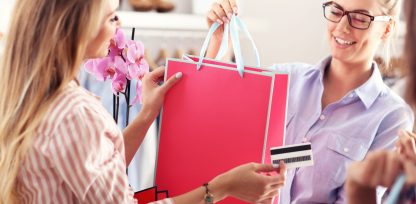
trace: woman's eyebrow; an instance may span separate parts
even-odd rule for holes
[[[356,9],[358,10],[353,10],[350,12],[358,12],[368,14],[370,14],[370,12],[366,10],[362,9]],[[338,4],[334,2],[332,2],[336,7],[345,11],[345,9],[341,6]]]

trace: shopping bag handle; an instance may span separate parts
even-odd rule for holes
[[[243,32],[248,38],[253,48],[255,54],[256,60],[256,66],[260,68],[260,60],[258,50],[253,39],[244,23],[233,13],[230,23],[226,23],[224,26],[224,30],[223,37],[218,53],[215,59],[219,60],[224,56],[228,48],[228,37],[230,33],[233,47],[233,51],[236,59],[237,69],[242,78],[244,74],[244,61],[241,52],[241,47],[239,39],[239,30],[242,30]],[[199,70],[201,66],[203,59],[205,55],[210,41],[214,32],[220,27],[220,23],[214,22],[209,31],[201,49],[199,59],[197,66],[197,70]]]
[[[404,173],[403,173],[397,177],[393,185],[388,197],[387,196],[386,204],[396,204],[399,199],[401,192],[404,186],[406,181],[406,177]]]

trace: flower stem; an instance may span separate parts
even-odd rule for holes
[[[126,124],[125,126],[127,127],[129,123],[129,119],[130,105],[130,91],[131,81],[129,80],[127,80],[126,94],[125,94],[127,106],[126,109]],[[133,28],[132,31],[131,40],[134,40],[135,36],[135,28]]]
[[[127,127],[129,123],[129,119],[130,105],[130,95],[131,81],[129,80],[127,80],[126,95],[125,93],[127,107],[126,108],[126,124],[125,126]]]

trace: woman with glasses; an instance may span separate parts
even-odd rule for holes
[[[276,70],[290,72],[290,81],[288,111],[286,130],[286,145],[308,142],[312,142],[312,149],[314,156],[314,166],[294,169],[289,170],[286,178],[287,182],[281,192],[281,203],[346,203],[344,184],[346,176],[346,168],[350,162],[363,160],[369,151],[380,149],[393,149],[399,129],[412,129],[414,117],[410,107],[384,84],[379,70],[373,59],[380,44],[389,44],[390,39],[394,32],[400,8],[400,0],[335,0],[322,3],[324,19],[328,22],[326,31],[331,52],[329,56],[316,65],[300,64],[278,64],[273,66]],[[218,3],[214,4],[207,17],[209,25],[215,22],[223,24],[228,22],[232,14],[238,12],[238,6],[235,0],[223,0]],[[214,57],[218,51],[222,37],[222,31],[217,31],[212,40],[207,57]],[[378,200],[382,197],[383,189],[379,189]],[[388,47],[387,49],[385,61],[388,61]]]

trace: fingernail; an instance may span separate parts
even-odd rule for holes
[[[223,23],[221,20],[217,19],[216,22],[220,24],[224,24]]]
[[[225,17],[223,17],[223,22],[226,22],[227,24],[228,20],[226,17]]]
[[[177,74],[176,72],[175,78],[178,79],[182,78],[183,75],[182,72],[178,72]]]
[[[232,17],[232,13],[228,13],[227,16],[230,21]]]
[[[234,6],[233,11],[236,15],[238,14],[238,10],[237,7],[235,7]]]

